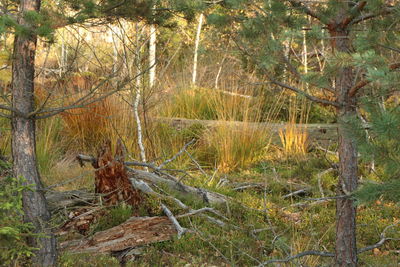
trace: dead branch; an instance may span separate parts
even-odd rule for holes
[[[282,259],[274,259],[266,261],[260,264],[259,266],[263,266],[274,263],[281,262],[289,262],[295,259],[300,258],[306,256],[311,256],[330,257],[334,257],[335,255],[334,253],[318,251],[310,250],[312,251],[307,251]]]
[[[165,160],[163,163],[158,166],[158,169],[161,169],[169,163],[173,161],[183,153],[185,152],[188,147],[196,141],[196,139],[192,139],[192,140],[184,145],[179,152],[174,155],[174,156],[169,159]]]
[[[47,191],[46,193],[46,197],[48,204],[49,202],[49,207],[52,211],[68,207],[80,205],[84,204],[87,205],[94,205],[93,202],[96,198],[96,194],[85,192],[87,191],[79,190],[75,190],[71,191],[63,192]]]
[[[392,240],[399,241],[400,239],[400,238],[394,238],[386,237],[386,232],[387,230],[396,226],[398,226],[399,223],[395,223],[397,224],[393,224],[386,227],[385,228],[380,235],[380,237],[381,239],[376,243],[372,245],[359,249],[358,249],[357,253],[359,254],[382,246],[387,241]]]
[[[136,180],[135,178],[131,178],[132,185],[136,188],[147,194],[157,196],[162,198],[169,199],[173,200],[178,206],[182,208],[182,209],[189,210],[189,213],[177,216],[179,218],[198,214],[202,217],[208,220],[213,223],[218,225],[222,227],[226,225],[224,222],[218,219],[214,218],[202,213],[203,212],[207,211],[211,212],[220,217],[226,220],[228,220],[228,219],[218,212],[212,208],[210,208],[206,207],[198,210],[193,210],[178,199],[172,196],[165,196],[160,194],[156,192],[145,182],[140,180]]]
[[[168,186],[168,188],[179,193],[193,196],[200,200],[204,201],[205,203],[216,204],[223,204],[228,201],[228,197],[218,193],[209,191],[204,189],[187,186],[180,182],[167,179],[160,176],[156,174],[128,168],[128,169],[132,174],[134,178],[146,181],[151,183],[160,185],[161,184]]]
[[[306,256],[311,256],[330,257],[334,257],[335,255],[334,253],[328,252],[318,251],[310,250],[312,251],[307,251],[282,259],[273,259],[266,261],[259,265],[259,266],[263,266],[274,263],[281,262],[289,262],[295,259],[300,258]],[[400,240],[400,238],[390,238],[385,236],[386,231],[389,229],[398,225],[398,222],[397,224],[393,224],[386,227],[385,228],[380,235],[381,238],[378,242],[373,245],[368,246],[364,248],[358,249],[357,254],[372,250],[381,246],[387,241],[392,240],[396,240],[396,241]]]
[[[295,196],[297,196],[301,194],[305,194],[310,190],[306,189],[300,189],[298,190],[297,190],[288,194],[287,194],[282,197],[283,199],[288,198]]]
[[[161,204],[162,209],[163,211],[168,217],[173,224],[177,232],[178,239],[180,239],[183,234],[188,230],[184,228],[179,224],[179,223],[173,214],[168,208],[168,207],[163,204]]]
[[[321,180],[324,175],[334,170],[334,168],[330,168],[328,169],[323,171],[317,174],[318,184],[319,189],[321,194],[321,197],[325,197],[325,195],[322,187]]]
[[[73,253],[105,253],[119,251],[126,249],[163,241],[170,240],[176,233],[175,227],[167,217],[133,217],[124,223],[104,231],[95,233],[92,238],[86,238],[79,240],[67,241],[60,244],[60,248],[63,250],[67,250]]]

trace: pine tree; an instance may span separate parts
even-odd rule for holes
[[[33,225],[35,234],[41,234],[27,240],[31,246],[37,248],[33,262],[35,266],[55,266],[57,257],[56,241],[49,224],[50,218],[37,165],[35,121],[49,117],[75,107],[71,106],[54,108],[35,107],[34,95],[35,59],[38,37],[43,37],[50,42],[54,41],[54,29],[76,23],[80,23],[94,19],[108,23],[114,19],[121,18],[132,20],[145,20],[155,24],[162,24],[172,15],[172,11],[181,13],[187,18],[193,18],[196,10],[204,6],[201,1],[187,1],[183,0],[169,1],[135,0],[120,1],[112,0],[101,1],[91,0],[42,1],[38,0],[3,0],[0,5],[0,35],[6,33],[15,35],[12,66],[12,96],[11,105],[1,103],[11,103],[7,95],[1,95],[0,110],[0,115],[10,119],[12,123],[12,141],[13,171],[15,176],[24,178],[29,185],[34,185],[33,191],[23,191],[23,207],[25,220]],[[79,103],[79,107],[95,102],[93,96],[85,96]],[[114,92],[107,92],[96,100],[101,100]]]
[[[356,227],[356,204],[352,196],[358,185],[358,151],[356,138],[350,134],[348,130],[352,118],[356,118],[359,105],[359,98],[363,96],[373,102],[381,99],[375,97],[378,90],[385,98],[394,87],[393,81],[398,81],[398,75],[395,71],[400,65],[396,61],[398,56],[391,56],[388,52],[399,49],[392,46],[399,42],[398,25],[398,16],[400,9],[398,1],[369,0],[365,1],[344,1],[258,0],[247,1],[239,0],[228,0],[208,18],[209,22],[231,31],[234,39],[247,67],[257,71],[269,86],[292,91],[316,103],[335,107],[338,124],[339,179],[337,189],[338,197],[336,211],[336,242],[335,261],[337,266],[357,266]],[[301,53],[295,49],[300,46],[305,32],[307,39],[315,49],[314,58],[308,57],[308,72],[304,74],[301,59]],[[303,83],[307,83],[306,90],[299,87]],[[287,80],[295,81],[288,85]],[[286,53],[288,47],[291,49]]]
[[[368,135],[365,131],[365,124],[359,118],[354,118],[353,125],[348,131],[357,138],[358,145],[362,160],[368,163],[374,163],[376,167],[374,173],[379,179],[381,183],[374,183],[370,181],[362,185],[360,189],[355,192],[355,196],[361,203],[368,203],[379,199],[400,203],[400,143],[398,139],[400,135],[400,108],[397,104],[384,107],[382,103],[378,103],[370,101],[364,104],[365,116],[367,121]]]

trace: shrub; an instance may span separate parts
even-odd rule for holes
[[[8,177],[2,178],[0,177],[0,256],[0,265],[8,266],[15,265],[23,259],[32,255],[35,250],[26,243],[26,237],[32,236],[34,235],[30,232],[32,228],[31,224],[23,223],[22,192],[25,190],[30,190],[29,186],[22,185],[23,181],[22,179]],[[3,162],[0,167],[1,168],[5,167]]]

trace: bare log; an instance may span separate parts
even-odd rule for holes
[[[60,244],[60,249],[76,253],[106,253],[120,251],[126,249],[163,241],[169,240],[177,234],[174,226],[168,218],[169,217],[133,217],[124,223],[104,231],[98,232],[90,238],[86,238],[79,240],[68,241]]]
[[[74,190],[72,191],[67,191],[63,192],[51,191],[46,192],[46,199],[49,205],[49,210],[54,211],[60,209],[62,209],[79,205],[93,205],[92,203],[96,200],[96,196],[94,193],[90,193],[83,190]]]
[[[169,189],[176,191],[182,194],[187,194],[197,198],[207,203],[214,204],[223,204],[227,202],[228,198],[221,194],[214,192],[209,191],[201,188],[197,188],[186,185],[178,181],[175,181],[164,178],[156,174],[130,168],[127,169],[132,173],[134,178],[146,181],[151,183],[160,185],[161,184],[168,186]]]

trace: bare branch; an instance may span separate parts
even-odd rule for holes
[[[161,204],[161,206],[164,212],[168,217],[175,227],[177,231],[178,235],[178,239],[180,239],[182,235],[186,232],[187,232],[187,229],[183,228],[179,223],[175,217],[169,209],[163,204]]]
[[[311,256],[330,257],[334,257],[335,255],[334,253],[328,252],[316,251],[313,250],[309,251],[305,251],[295,255],[287,257],[288,258],[282,259],[274,259],[266,261],[260,264],[259,266],[263,266],[274,263],[281,262],[288,262],[293,260],[299,258],[306,256]]]
[[[185,152],[188,147],[196,141],[196,139],[192,139],[192,140],[185,144],[178,153],[177,153],[171,158],[166,160],[161,164],[157,167],[160,169],[161,169],[169,163],[173,161],[183,153]]]
[[[400,239],[400,238],[390,238],[386,237],[386,231],[389,229],[398,225],[398,223],[394,224],[393,224],[386,227],[385,228],[380,235],[381,239],[376,243],[372,245],[359,249],[358,249],[357,253],[359,254],[365,252],[379,247],[383,245],[386,241],[393,240],[399,241]]]
[[[340,23],[341,27],[345,28],[346,27],[353,21],[356,16],[356,14],[362,11],[366,5],[368,3],[365,1],[360,1],[349,11],[350,15],[347,17]]]

